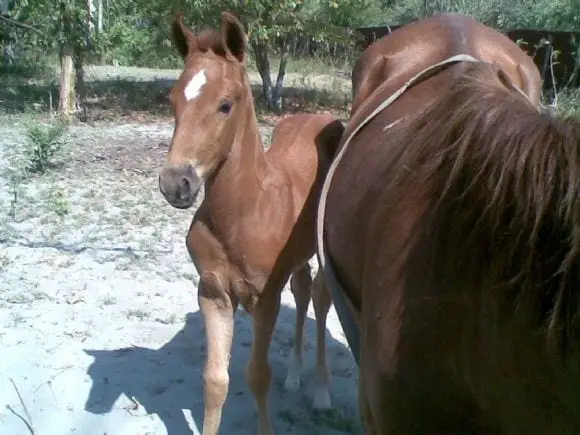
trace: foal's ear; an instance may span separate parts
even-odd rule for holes
[[[244,63],[247,56],[247,47],[246,36],[244,28],[240,21],[232,14],[228,12],[222,12],[222,38],[224,46],[228,52],[236,58],[240,62]]]
[[[173,41],[177,49],[181,56],[185,59],[190,51],[195,48],[196,44],[196,39],[194,33],[184,24],[183,19],[183,14],[179,12],[176,16],[172,24],[172,35]]]

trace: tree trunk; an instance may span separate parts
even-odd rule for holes
[[[97,31],[98,33],[102,33],[103,29],[103,0],[97,0]]]
[[[77,110],[79,114],[79,118],[82,122],[86,122],[88,118],[86,99],[86,91],[84,79],[84,53],[81,47],[77,47],[74,51],[73,64],[75,75],[75,85],[74,89],[77,105]]]
[[[95,6],[93,0],[87,0],[87,12],[88,10],[87,19],[87,24],[89,39],[93,36],[95,28],[94,24],[96,20],[95,19]]]
[[[99,36],[102,35],[104,25],[103,24],[103,0],[97,0],[97,27],[96,31]],[[102,66],[105,64],[106,56],[105,50],[101,47],[99,50],[99,62]]]
[[[580,45],[579,43],[575,56],[575,65],[567,83],[565,87],[571,87],[575,88],[580,87]]]
[[[272,111],[276,110],[273,98],[273,93],[272,82],[270,74],[270,66],[268,56],[267,43],[262,43],[258,42],[253,44],[253,49],[257,68],[262,80],[263,99],[267,110]]]
[[[282,109],[282,96],[283,84],[286,71],[288,56],[288,49],[289,37],[285,37],[285,39],[283,40],[280,52],[280,61],[278,73],[275,87],[273,91],[272,98],[272,106],[277,113],[281,113]]]
[[[59,108],[59,114],[69,118],[74,112],[76,107],[75,78],[75,73],[73,63],[73,58],[74,50],[71,44],[66,43],[61,46],[60,55],[61,70],[60,77]]]
[[[280,53],[280,62],[275,86],[273,85],[270,73],[270,65],[268,57],[268,47],[267,43],[257,43],[253,44],[253,49],[257,68],[262,80],[263,99],[267,110],[276,113],[281,113],[282,109],[282,93],[288,58],[288,47],[289,39],[287,36],[283,41]]]
[[[13,32],[12,32],[9,24],[3,21],[2,27],[2,31],[4,38],[3,51],[2,56],[6,64],[12,65],[14,60]],[[3,16],[7,16],[9,12],[9,7],[12,0],[0,0],[0,12]]]

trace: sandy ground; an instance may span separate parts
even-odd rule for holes
[[[62,435],[69,434],[93,435],[197,434],[201,428],[203,410],[201,373],[206,349],[204,328],[196,300],[197,274],[185,251],[184,239],[193,211],[173,210],[157,191],[157,171],[167,149],[158,143],[170,140],[173,124],[167,121],[152,123],[79,125],[71,127],[67,135],[67,146],[54,169],[43,175],[30,177],[20,184],[16,202],[5,174],[0,183],[0,435]],[[321,414],[311,411],[315,339],[314,314],[310,306],[307,330],[306,360],[301,388],[294,394],[282,389],[292,342],[295,312],[292,295],[287,289],[270,352],[275,379],[270,394],[272,416],[276,433],[303,434],[329,434],[360,433],[357,406],[357,371],[333,308],[328,318],[328,357],[332,375],[331,388],[332,412]],[[251,321],[241,309],[237,317],[230,372],[231,382],[222,422],[221,434],[257,434],[256,409],[243,375],[251,341]],[[5,171],[22,146],[30,118],[0,118],[0,169]],[[272,127],[263,127],[265,138]]]

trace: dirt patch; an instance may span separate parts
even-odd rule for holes
[[[204,330],[196,299],[198,275],[185,250],[184,237],[194,212],[172,209],[157,190],[157,175],[174,127],[170,119],[159,117],[155,123],[143,119],[129,124],[116,122],[73,125],[67,135],[68,147],[58,160],[57,167],[46,174],[27,178],[18,188],[15,202],[13,187],[5,175],[0,182],[0,337],[3,346],[0,361],[0,432],[13,435],[30,434],[29,425],[41,435],[84,434],[198,434],[203,418],[201,373],[206,349]],[[328,316],[328,358],[333,376],[331,390],[334,411],[319,416],[311,411],[315,335],[313,310],[309,310],[303,384],[295,394],[283,390],[287,358],[291,349],[295,311],[290,291],[283,292],[283,304],[270,353],[275,378],[270,397],[276,433],[307,434],[359,433],[356,369],[333,308]],[[225,406],[221,434],[255,434],[257,430],[256,408],[243,376],[251,341],[251,322],[243,311],[238,312],[232,360],[230,392]],[[22,147],[25,129],[35,118],[0,118],[0,167],[6,169]],[[267,143],[273,122],[260,127]]]

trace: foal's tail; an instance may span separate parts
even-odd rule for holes
[[[577,308],[574,284],[580,284],[580,137],[580,122],[542,113],[521,93],[514,88],[505,74],[495,66],[479,63],[467,66],[466,73],[435,103],[409,125],[405,151],[397,171],[399,182],[418,183],[428,187],[432,200],[426,219],[428,243],[433,272],[450,285],[484,288],[501,290],[517,308],[525,304],[553,332],[557,322],[561,325]]]
[[[341,139],[345,129],[344,125],[341,121],[337,119],[333,119],[326,125],[317,137],[317,141],[323,142],[325,144],[324,148],[326,152],[325,157],[327,161],[326,163],[329,167],[331,161],[333,160],[337,153]]]

